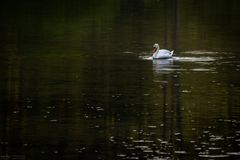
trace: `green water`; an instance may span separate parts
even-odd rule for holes
[[[0,160],[5,159],[130,159],[233,159],[240,158],[240,59],[240,20],[240,3],[236,0],[204,1],[184,0],[135,0],[71,1],[42,1],[6,2],[0,6],[0,114]],[[163,48],[174,50],[174,58],[169,60],[150,60],[152,45],[157,42]]]

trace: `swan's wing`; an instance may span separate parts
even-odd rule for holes
[[[170,51],[165,49],[161,49],[158,51],[163,52],[169,53]]]
[[[170,55],[172,53],[170,51],[165,49],[161,49],[160,51],[159,49],[159,53],[162,55]]]

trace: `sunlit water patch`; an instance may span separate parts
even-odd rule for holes
[[[130,51],[124,51],[121,53],[128,54],[134,54],[134,52]]]
[[[153,60],[152,56],[139,56],[140,59],[147,60]]]
[[[214,71],[216,69],[214,68],[193,68],[195,69],[191,69],[191,71],[197,71],[201,72]]]
[[[202,54],[207,55],[214,55],[218,53],[219,52],[210,51],[198,50],[195,50],[191,51],[185,51],[180,53],[190,54],[199,55],[204,55]]]
[[[217,60],[215,58],[211,57],[174,57],[172,58],[176,61],[185,62],[211,62]]]

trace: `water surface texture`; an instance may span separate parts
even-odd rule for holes
[[[56,160],[63,159],[72,160],[79,159],[86,160],[93,159],[116,160],[133,159],[148,160],[181,159],[240,159],[240,20],[240,0],[203,0],[199,1],[191,0],[89,0],[85,2],[75,0],[31,1],[6,2],[0,5],[0,136],[0,160]],[[152,45],[157,42],[163,48],[174,50],[174,58],[166,60],[151,60],[151,53]]]

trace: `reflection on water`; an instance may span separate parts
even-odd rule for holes
[[[240,152],[240,95],[239,18],[239,1],[186,1],[182,0],[142,1],[108,0],[98,1],[92,0],[84,2],[76,1],[67,2],[62,0],[47,2],[27,2],[5,3],[0,6],[0,80],[0,160],[7,159],[129,159],[240,159]],[[175,54],[172,59],[160,60],[151,60],[150,47],[157,42],[163,48],[175,49]]]
[[[172,71],[177,70],[178,68],[174,66],[174,62],[173,58],[169,59],[159,59],[155,60],[157,59],[152,60],[153,66],[153,70],[157,73],[161,73],[165,72],[168,73]]]

